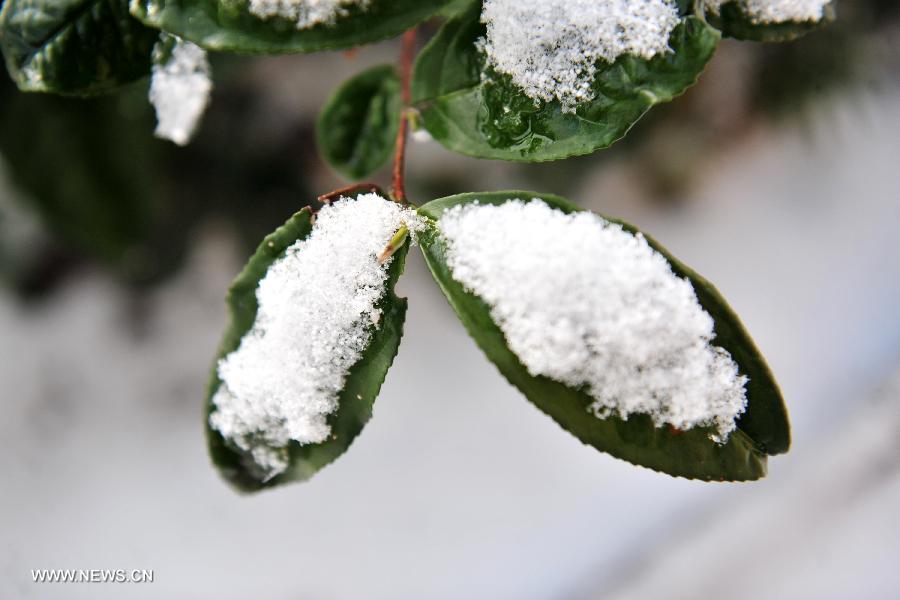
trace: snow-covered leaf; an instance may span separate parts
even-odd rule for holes
[[[152,48],[159,34],[129,15],[128,0],[6,0],[0,11],[0,44],[11,76],[23,91],[50,92],[77,95],[90,95],[104,92],[147,75],[150,69]]]
[[[754,480],[765,476],[767,455],[786,452],[790,443],[789,424],[780,391],[765,362],[739,320],[713,286],[630,225],[584,211],[560,197],[521,191],[462,194],[430,202],[418,210],[432,225],[418,238],[429,268],[468,331],[502,374],[539,408],[583,442],[619,458],[672,475],[701,480]]]
[[[166,34],[161,34],[160,40],[155,47],[149,98],[155,109],[157,117],[156,135],[161,138],[170,140],[179,145],[185,146],[192,137],[206,109],[212,88],[211,73],[206,52],[198,46]]]
[[[371,194],[354,199],[343,199],[322,209],[315,220],[309,208],[301,211],[264,240],[230,288],[228,298],[231,319],[214,366],[207,395],[206,424],[210,455],[224,477],[239,490],[251,491],[308,478],[346,451],[371,416],[373,404],[398,348],[407,304],[392,291],[403,269],[407,245],[403,245],[385,265],[377,257],[399,227],[416,216],[410,210]]]
[[[774,42],[792,41],[833,21],[835,17],[834,1],[824,0],[706,0],[706,20],[721,31],[724,36],[751,41]]]
[[[316,134],[319,150],[328,163],[346,177],[357,180],[366,178],[385,164],[390,157],[395,145],[400,122],[401,101],[400,96],[400,82],[394,67],[390,65],[383,65],[365,71],[349,80],[336,90],[325,106],[316,124]]]
[[[493,53],[506,67],[495,66],[487,60],[486,49],[491,47],[479,2],[474,2],[467,11],[448,21],[418,57],[413,78],[413,101],[421,113],[423,124],[435,139],[451,150],[476,157],[520,161],[547,161],[594,152],[615,142],[652,106],[671,100],[693,84],[712,55],[719,40],[719,33],[701,20],[693,17],[678,18],[678,11],[657,15],[658,20],[633,39],[619,39],[617,31],[628,30],[626,21],[611,29],[605,42],[591,46],[590,57],[598,60],[574,66],[570,59],[579,55],[579,47],[566,48],[563,55],[540,56],[541,48],[570,44],[572,36],[552,23],[543,25],[541,42],[527,52],[515,40]],[[668,40],[653,37],[652,32],[674,25]],[[569,25],[577,30],[581,13],[574,11]],[[516,31],[515,27],[505,25],[499,32],[506,34]],[[595,13],[597,23],[604,23],[604,12]],[[595,39],[589,30],[582,34],[585,40]],[[529,23],[524,23],[521,30],[527,34]],[[536,68],[535,59],[541,59],[541,69]]]
[[[208,49],[253,53],[274,53],[307,52],[348,48],[392,37],[428,18],[441,9],[450,0],[148,0],[133,0],[131,7],[132,14],[146,23],[196,43]]]

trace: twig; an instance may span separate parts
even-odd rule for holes
[[[391,194],[394,199],[402,203],[407,203],[404,180],[405,158],[408,129],[408,109],[411,102],[410,81],[416,41],[416,29],[412,28],[404,33],[402,40],[402,47],[399,62],[399,66],[401,81],[401,94],[402,104],[400,125],[397,138],[393,167],[393,178]]]

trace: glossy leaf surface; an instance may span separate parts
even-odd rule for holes
[[[399,79],[393,66],[385,65],[370,69],[352,78],[339,87],[328,101],[316,124],[316,135],[320,152],[330,165],[347,178],[354,180],[366,178],[385,164],[390,157],[394,148],[400,123],[401,104]]]
[[[6,0],[0,12],[0,43],[9,72],[21,90],[77,95],[91,95],[104,92],[147,75],[150,70],[152,49],[160,33],[145,26],[129,15],[128,0]]]

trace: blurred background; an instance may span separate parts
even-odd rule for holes
[[[203,598],[330,599],[361,598],[618,599],[693,598],[876,599],[897,597],[900,580],[900,259],[900,7],[894,0],[840,1],[838,22],[793,44],[765,45],[725,41],[699,84],[670,105],[656,108],[612,149],[559,163],[523,165],[474,160],[449,153],[430,140],[411,142],[408,193],[417,202],[464,191],[522,188],[561,194],[591,209],[632,221],[717,284],[747,324],[783,387],[795,428],[792,453],[771,459],[769,478],[753,484],[706,484],[675,479],[626,464],[581,445],[511,389],[466,335],[414,252],[399,290],[410,299],[405,338],[367,427],[347,455],[306,483],[242,498],[221,481],[206,457],[202,418],[203,387],[225,320],[224,290],[261,237],[320,194],[344,184],[316,155],[312,124],[328,93],[354,72],[396,58],[396,41],[343,53],[264,58],[213,56],[216,91],[196,140],[185,149],[155,139],[146,81],[113,96],[90,101],[21,94],[0,76],[0,435],[0,598]],[[154,584],[32,584],[31,568],[153,569]]]

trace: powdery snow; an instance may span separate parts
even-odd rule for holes
[[[350,7],[368,8],[372,0],[250,0],[250,12],[255,15],[264,19],[278,16],[295,22],[298,30],[308,29],[318,25],[330,25],[335,23],[337,19],[347,15]]]
[[[818,21],[824,17],[824,9],[832,0],[705,0],[705,6],[717,14],[722,5],[734,1],[753,22],[763,24]]]
[[[237,349],[220,360],[217,367],[222,384],[212,399],[215,409],[210,418],[210,425],[240,448],[251,453],[254,460],[270,478],[288,467],[288,443],[313,444],[325,441],[332,431],[325,418],[338,408],[338,397],[351,367],[360,360],[382,315],[377,305],[386,293],[389,261],[381,265],[376,258],[402,224],[414,231],[421,228],[420,219],[412,210],[373,194],[364,194],[355,199],[344,198],[321,209],[309,237],[294,244],[269,269],[257,288],[258,312],[254,324]]]
[[[158,137],[170,140],[179,145],[187,144],[194,132],[207,106],[212,88],[209,65],[205,50],[192,43],[177,39],[170,55],[165,62],[155,61],[153,65],[149,98],[155,109],[158,123],[155,132]],[[154,50],[155,56],[161,52],[161,41]]]
[[[486,24],[487,34],[481,45],[489,63],[496,71],[510,75],[513,82],[535,101],[560,101],[565,112],[573,112],[579,104],[591,100],[594,96],[591,86],[599,59],[612,63],[621,55],[628,54],[647,59],[669,51],[668,38],[679,21],[677,8],[673,0],[484,0],[481,19]]]
[[[735,428],[735,420],[746,408],[745,382],[728,352],[712,344],[714,320],[701,307],[690,282],[675,275],[665,258],[651,248],[642,235],[634,235],[590,212],[566,214],[535,198],[529,202],[513,199],[499,206],[474,204],[456,206],[443,214],[437,225],[447,244],[447,261],[456,280],[487,303],[511,350],[533,376],[545,376],[574,388],[583,387],[595,400],[590,408],[599,419],[615,414],[623,418],[639,413],[650,415],[657,426],[668,424],[683,430],[701,426],[713,427],[712,439],[723,443]]]

